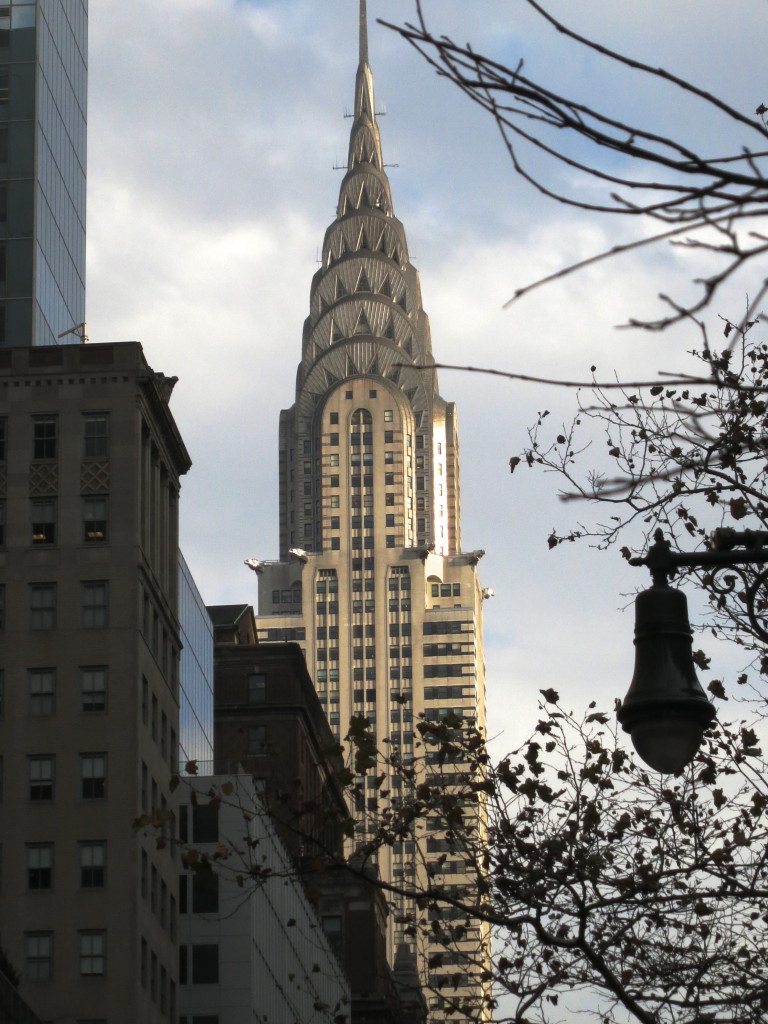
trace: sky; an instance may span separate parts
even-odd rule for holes
[[[194,463],[182,486],[181,544],[206,604],[256,602],[256,581],[242,560],[277,558],[277,434],[280,409],[292,405],[304,318],[324,231],[333,218],[346,154],[357,57],[357,0],[99,0],[90,11],[87,317],[91,342],[140,340],[152,368],[180,378],[170,404]],[[414,0],[369,0],[370,50],[383,143],[396,214],[405,225],[412,262],[418,267],[436,361],[549,377],[585,379],[593,363],[601,376],[647,377],[660,370],[691,370],[684,353],[698,341],[684,330],[660,337],[614,330],[629,315],[654,314],[659,291],[685,287],[691,259],[682,251],[648,250],[599,265],[503,308],[516,287],[630,237],[628,226],[568,209],[540,197],[513,172],[494,124],[377,18],[400,23],[414,18]],[[464,549],[485,548],[480,579],[497,594],[485,604],[489,732],[507,749],[522,741],[535,718],[538,689],[555,686],[570,709],[594,700],[607,709],[626,692],[633,671],[631,591],[647,582],[618,555],[570,544],[549,552],[546,536],[597,514],[559,501],[557,478],[507,467],[540,410],[550,409],[553,428],[574,412],[574,394],[447,369],[440,373],[440,393],[459,407]],[[642,5],[605,0],[562,0],[549,6],[583,34],[691,79],[750,114],[764,100],[753,72],[765,62],[757,21],[766,9],[757,0],[646,0]],[[603,62],[556,35],[519,0],[424,0],[432,28],[515,66],[522,56],[530,74],[652,127],[679,133],[712,153],[740,144],[700,105],[676,106],[664,90],[646,87],[636,74],[608,72]],[[739,282],[713,313],[739,316],[749,282]],[[708,648],[716,674],[721,652]]]

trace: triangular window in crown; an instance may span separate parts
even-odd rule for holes
[[[407,312],[406,293],[404,289],[402,293],[397,301],[403,310]]]
[[[338,299],[348,294],[339,276],[337,274],[334,289],[334,299]]]
[[[416,389],[405,389],[405,393],[411,404],[415,398],[416,394]]]
[[[329,303],[321,294],[320,299],[320,311],[321,313],[325,311],[329,308]]]
[[[332,344],[340,341],[344,340],[344,336],[342,332],[334,320],[331,325],[331,330],[330,335]]]
[[[339,255],[342,256],[348,252],[346,241],[342,234],[339,249]]]
[[[347,354],[347,364],[345,376],[349,376],[358,374],[358,370],[355,364],[351,358]]]
[[[373,333],[368,320],[363,310],[361,309],[354,332],[355,335],[364,335]]]
[[[387,377],[396,384],[399,384],[400,376],[400,367],[396,366],[387,374]]]
[[[346,213],[348,208],[348,198],[345,194],[340,203],[339,210],[339,216],[343,217]]]
[[[392,296],[392,292],[390,284],[389,276],[387,275],[384,280],[380,289],[380,294],[384,295],[391,298]]]
[[[369,194],[364,184],[361,191],[361,197],[359,206],[366,208],[370,207]]]
[[[386,233],[383,229],[376,250],[376,251],[387,254],[386,237]]]
[[[402,347],[410,357],[413,353],[412,350],[412,340],[410,336],[409,336],[404,343]]]
[[[364,250],[370,250],[370,247],[367,233],[365,229],[366,228],[362,228],[358,238],[357,251]]]
[[[392,253],[391,257],[393,261],[399,264],[401,263],[399,247],[395,246]]]
[[[384,338],[395,341],[395,333],[393,321],[391,316],[390,316],[386,327],[384,333]]]
[[[356,289],[357,292],[371,292],[372,290],[367,276],[364,269],[361,270],[357,280]]]

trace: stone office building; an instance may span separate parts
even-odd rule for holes
[[[177,853],[133,832],[132,819],[176,807],[168,783],[177,766],[179,704],[178,503],[180,480],[191,464],[168,405],[174,380],[150,369],[137,342],[17,348],[0,352],[0,740],[2,783],[0,810],[0,868],[3,884],[0,944],[22,979],[20,993],[39,1017],[62,1024],[159,1022],[174,1019],[178,968],[176,937]]]

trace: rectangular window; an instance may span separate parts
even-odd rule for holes
[[[50,979],[53,974],[53,932],[30,932],[25,934],[25,977],[29,980],[41,980]]]
[[[0,461],[5,461],[7,457],[7,419],[4,417],[0,417]]]
[[[87,667],[81,669],[81,710],[85,712],[102,712],[106,710],[107,704],[107,667]]]
[[[384,430],[384,443],[394,443],[394,431],[390,430]]]
[[[29,781],[29,799],[33,801],[49,801],[53,799],[54,791],[54,757],[49,755],[33,756],[28,758]]]
[[[101,888],[105,885],[106,875],[106,841],[86,841],[79,844],[80,856],[80,884],[82,888]]]
[[[30,630],[52,630],[56,624],[56,585],[52,583],[32,583],[30,587]]]
[[[27,886],[30,891],[42,891],[51,889],[53,880],[53,844],[28,844],[27,849]]]
[[[82,609],[82,627],[87,628],[96,628],[108,626],[108,583],[104,581],[92,581],[81,583]]]
[[[56,416],[35,416],[33,420],[33,460],[48,460],[57,458],[58,420]]]
[[[266,697],[266,676],[262,673],[254,673],[249,675],[248,680],[248,697],[249,703],[261,703],[265,701]]]
[[[31,543],[36,544],[52,544],[56,542],[57,501],[55,497],[31,499],[30,505]]]
[[[83,519],[83,539],[85,543],[103,542],[107,540],[107,497],[86,496],[82,499]]]
[[[105,753],[80,754],[81,796],[85,799],[100,799],[106,797],[107,757]]]
[[[249,727],[249,738],[248,753],[254,755],[260,755],[266,753],[266,728],[262,726]]]
[[[109,415],[104,413],[85,414],[83,422],[84,431],[83,436],[83,454],[86,459],[97,458],[102,459],[108,457],[109,445]]]
[[[104,976],[106,969],[106,933],[102,931],[85,931],[79,933],[79,971],[81,976]]]
[[[197,871],[192,874],[192,913],[218,913],[219,905],[219,876],[210,868],[206,871]]]
[[[384,410],[384,422],[393,422],[393,409]]]
[[[55,707],[55,669],[31,669],[28,673],[28,683],[29,711],[31,715],[49,715],[54,713]]]
[[[191,946],[191,984],[217,984],[219,979],[219,967],[218,944],[203,944]]]
[[[215,806],[200,804],[192,807],[192,842],[197,843],[203,843],[218,842],[219,837],[218,826],[218,813]]]

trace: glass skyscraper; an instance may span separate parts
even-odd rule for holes
[[[54,345],[62,333],[77,328],[66,339],[68,343],[84,337],[87,48],[88,0],[15,0],[0,6],[0,347]]]
[[[180,656],[179,723],[179,761],[183,764],[190,761],[200,762],[200,772],[213,773],[213,722],[214,634],[211,619],[183,555],[179,551],[179,617],[182,645]]]

